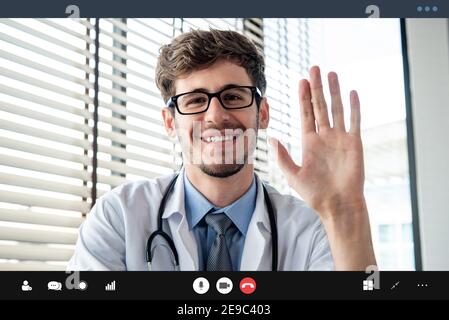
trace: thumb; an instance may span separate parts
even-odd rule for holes
[[[275,155],[278,164],[281,170],[288,180],[293,176],[297,174],[301,168],[300,166],[296,165],[289,154],[287,150],[280,141],[274,138],[268,138],[268,141]]]

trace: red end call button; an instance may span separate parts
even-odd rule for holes
[[[256,289],[256,284],[255,280],[249,277],[246,277],[240,281],[240,288],[241,292],[248,295],[253,293]]]

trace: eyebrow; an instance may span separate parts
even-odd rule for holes
[[[230,83],[232,84],[227,84],[219,88],[220,89],[216,91],[218,92],[232,87],[241,86],[252,86],[250,85],[246,85],[238,84]],[[184,93],[195,92],[203,92],[210,93],[208,89],[204,88],[196,88],[192,90],[184,92]]]

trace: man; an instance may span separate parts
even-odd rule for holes
[[[170,137],[177,138],[182,147],[184,165],[177,178],[173,175],[152,180],[133,182],[118,187],[99,199],[81,228],[75,252],[67,268],[74,270],[147,270],[146,256],[150,257],[152,270],[172,270],[177,266],[182,270],[272,270],[274,265],[276,270],[364,270],[367,266],[376,264],[371,238],[368,214],[363,193],[364,175],[362,144],[360,134],[360,106],[357,94],[354,90],[350,95],[351,111],[349,132],[345,128],[342,103],[337,75],[331,72],[328,76],[333,124],[330,124],[319,67],[311,67],[309,80],[302,80],[299,85],[299,92],[302,126],[303,166],[296,165],[282,144],[271,138],[270,143],[276,153],[279,165],[289,184],[304,200],[281,194],[271,187],[266,185],[255,175],[252,160],[259,129],[267,129],[269,122],[269,104],[264,94],[266,87],[263,57],[251,41],[237,32],[211,30],[189,32],[174,39],[171,44],[162,47],[156,71],[156,82],[167,105],[162,111],[164,125]],[[158,229],[158,223],[166,236],[147,241]],[[273,206],[275,226],[269,214],[269,204]]]

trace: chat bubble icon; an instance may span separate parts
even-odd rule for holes
[[[60,282],[54,281],[50,281],[47,286],[48,288],[48,290],[57,291],[61,291],[62,289],[62,284]]]

